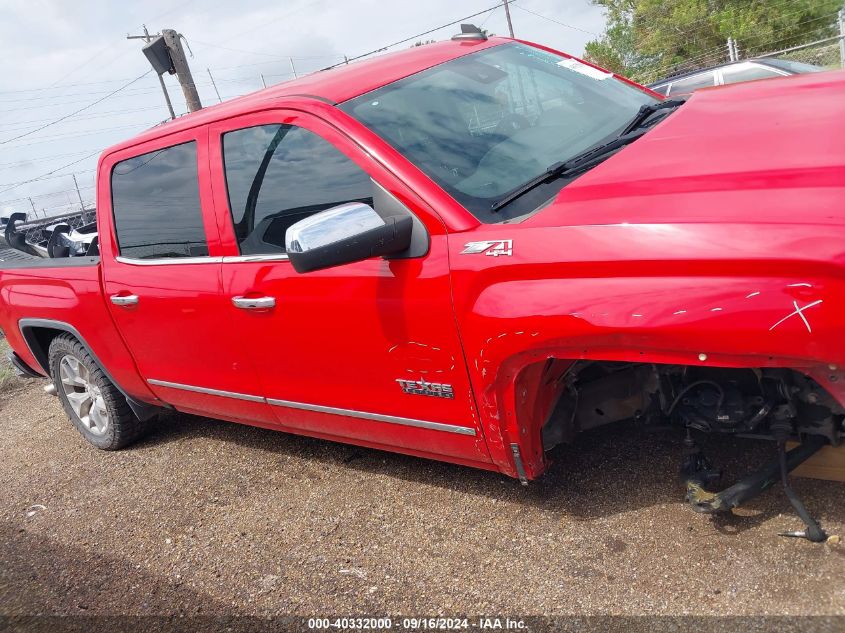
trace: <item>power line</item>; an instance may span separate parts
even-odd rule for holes
[[[103,97],[77,110],[32,130],[4,140],[0,141],[0,145],[28,136],[58,123],[94,106],[138,81],[153,71],[150,69],[143,74]]]
[[[469,19],[495,10],[501,7],[501,3],[491,7],[428,30],[381,47],[366,53],[349,58],[343,62],[338,63],[322,69],[327,70],[368,56],[385,50],[394,46],[400,45],[450,26],[457,24]],[[512,0],[511,3],[512,5],[515,0]]]
[[[60,139],[79,138],[97,135],[108,132],[120,130],[138,129],[142,124],[136,123],[95,129],[91,130],[65,133],[45,137],[27,143],[10,145],[8,149],[18,149],[55,141]]]
[[[75,121],[83,121],[137,113],[161,109],[160,105],[150,106],[141,108],[113,110],[89,114],[90,115],[77,117]],[[23,128],[16,128],[4,130],[7,132],[12,132],[28,127],[33,124],[42,123],[53,119],[48,118],[20,121],[12,121],[8,123],[0,123],[0,128],[4,128],[10,126],[23,126]],[[233,81],[231,80],[218,80],[221,81]],[[244,82],[252,81],[245,79]]]
[[[27,184],[43,180],[59,171],[71,166],[79,163],[101,153],[104,149],[99,149],[81,158],[54,169],[34,178],[17,183],[4,189],[0,190],[0,194],[4,193],[24,184]]]
[[[79,175],[95,172],[96,168],[86,170],[71,172],[60,174],[56,174],[42,177],[38,180],[45,180],[57,178],[65,177],[72,174]],[[0,185],[0,187],[4,187],[18,185],[28,181],[19,181],[21,182],[4,183]],[[99,150],[95,153],[98,153],[103,150]]]
[[[600,35],[594,32],[569,24],[560,21],[545,15],[539,13],[520,5],[514,5],[516,8],[535,16],[557,24],[575,30],[598,37],[602,37]]]
[[[283,55],[275,53],[269,53],[258,51],[254,51],[224,46],[219,44],[206,42],[191,38],[193,43],[228,51],[260,56],[266,56],[278,60],[284,61],[290,58],[299,60],[312,59],[323,59],[336,58],[338,55],[317,55],[309,56]]]

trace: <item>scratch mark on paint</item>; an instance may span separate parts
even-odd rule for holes
[[[760,294],[760,291],[754,291],[746,296],[746,299],[751,298]]]
[[[801,283],[796,283],[790,284],[786,287],[806,287],[813,288],[812,284],[804,282],[799,282]]]
[[[797,301],[792,301],[795,311],[789,314],[785,317],[777,322],[768,329],[771,331],[790,318],[796,315],[800,317],[809,332],[812,333],[811,327],[806,317],[804,316],[803,312],[812,307],[821,304],[824,300],[818,300],[799,308]]]
[[[684,310],[679,310],[673,313],[675,315],[679,315],[684,314],[688,311]]]
[[[640,317],[644,316],[641,314],[636,313],[632,314],[632,317]]]
[[[716,307],[711,309],[711,312],[716,312],[721,311],[724,309],[720,307]]]

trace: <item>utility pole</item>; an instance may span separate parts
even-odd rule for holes
[[[509,0],[503,0],[508,27],[510,37],[514,39],[514,32],[512,24],[511,16],[509,8]]]
[[[213,77],[209,68],[207,68],[207,71],[210,78],[216,94],[217,94],[219,102],[222,103],[222,99],[220,95]]]
[[[841,66],[845,69],[845,6],[840,10],[838,15],[839,19],[839,24],[840,42],[839,40]]]
[[[199,111],[202,107],[200,100],[181,42],[181,35],[172,29],[162,29],[161,33],[169,50],[174,69],[183,91],[189,112]]]
[[[732,62],[736,61],[735,51],[733,42],[733,38],[729,37],[727,40],[727,46],[729,58],[729,61]]]
[[[267,86],[263,73],[260,73],[260,78],[262,82],[264,88],[267,88]]]
[[[294,64],[294,62],[292,57],[289,57],[290,65],[295,79],[296,78],[298,77]]]
[[[158,78],[170,115],[171,119],[175,119],[176,117],[165,83],[161,74],[158,74]],[[143,25],[144,35],[142,36],[133,36],[127,35],[127,39],[144,39],[148,44],[151,40],[151,39],[146,25]]]
[[[31,197],[28,198],[28,199],[31,205],[33,212],[34,217],[37,219],[38,215],[33,201]]]
[[[81,209],[84,213],[85,209],[84,203],[83,201],[78,184],[75,174],[71,174],[74,182],[75,187],[78,197],[80,204]]]

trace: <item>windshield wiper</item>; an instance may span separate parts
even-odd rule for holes
[[[647,104],[640,107],[637,113],[631,120],[622,130],[619,134],[620,137],[629,133],[642,125],[647,119],[660,110],[676,108],[686,102],[682,99],[675,99],[673,100],[666,100],[651,104]]]
[[[674,99],[641,106],[637,114],[622,130],[617,137],[610,141],[587,150],[564,162],[558,162],[548,167],[546,171],[515,189],[501,199],[492,204],[491,212],[495,213],[523,195],[543,184],[564,176],[570,175],[600,157],[610,153],[637,139],[645,133],[645,129],[638,129],[647,119],[660,110],[675,108],[685,103],[685,99]]]
[[[637,139],[645,133],[645,128],[634,132],[619,136],[610,141],[594,147],[579,154],[564,162],[558,162],[551,165],[541,174],[521,185],[499,200],[492,204],[491,212],[495,213],[515,200],[539,186],[556,179],[570,175],[601,157],[619,149]]]

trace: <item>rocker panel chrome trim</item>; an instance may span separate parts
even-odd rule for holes
[[[357,418],[428,429],[454,433],[465,435],[475,436],[477,432],[473,428],[420,420],[380,414],[362,412],[353,410],[268,398],[267,402],[274,406],[285,407]]]
[[[148,384],[199,393],[255,402],[266,402],[263,397],[253,395],[214,389],[190,385],[155,379],[147,379]]]
[[[440,431],[472,436],[477,436],[474,428],[441,423],[359,411],[263,397],[254,395],[189,385],[156,379],[147,379],[148,384],[199,393],[256,402],[264,402],[273,406],[312,411],[343,416]]]

